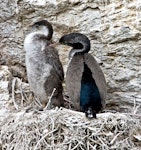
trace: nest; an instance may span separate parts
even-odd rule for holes
[[[71,107],[69,105],[69,101],[66,100],[66,108],[56,108],[49,110],[45,109],[42,111],[38,111],[36,108],[27,110],[27,106],[33,106],[35,101],[34,96],[33,97],[30,90],[28,84],[24,83],[18,78],[14,78],[11,84],[11,99],[9,103],[8,109],[9,113],[0,123],[0,149],[3,150],[115,150],[119,149],[120,150],[127,149],[134,150],[141,149],[141,116],[136,114],[124,113],[111,113],[109,112],[105,113],[97,114],[97,119],[90,119],[86,118],[84,113],[71,110]]]
[[[124,149],[133,149],[141,147],[141,120],[140,116],[133,116],[129,114],[125,114],[117,113],[116,114],[110,113],[102,113],[97,115],[97,119],[92,119],[90,120],[85,117],[84,113],[78,112],[71,110],[63,108],[51,110],[37,111],[34,110],[27,113],[25,110],[13,113],[6,118],[1,125],[1,149],[6,150],[54,150],[95,150],[106,150],[113,149],[111,150]]]

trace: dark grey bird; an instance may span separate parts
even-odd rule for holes
[[[85,35],[78,33],[70,33],[70,34],[62,36],[60,40],[59,41],[61,44],[68,45],[72,47],[72,49],[69,54],[69,59],[70,61],[67,69],[66,76],[66,87],[71,101],[75,110],[81,111],[85,112],[87,118],[96,118],[96,113],[100,112],[105,107],[106,91],[106,81],[103,73],[100,67],[93,56],[92,55],[87,52],[89,52],[91,47],[90,42],[90,41]]]
[[[64,74],[62,64],[61,64],[57,50],[51,46],[50,46],[53,33],[53,29],[51,24],[47,21],[46,20],[42,20],[37,22],[32,26],[32,27],[29,34],[26,37],[24,43],[24,48],[26,52],[26,65],[28,80],[31,89],[37,97],[43,107],[45,107],[49,100],[49,98],[52,94],[51,103],[52,105],[57,106],[63,106],[64,102],[63,101],[62,90],[63,92],[62,83],[64,79]],[[51,92],[55,91],[54,92],[54,93]]]

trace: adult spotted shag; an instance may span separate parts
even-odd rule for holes
[[[32,27],[29,34],[26,37],[24,43],[24,48],[26,52],[26,65],[28,80],[31,89],[37,97],[38,99],[41,103],[44,108],[48,102],[50,96],[52,95],[51,102],[52,105],[57,106],[63,106],[63,101],[62,90],[63,90],[62,86],[62,82],[64,79],[64,74],[62,64],[61,64],[57,50],[51,46],[50,47],[53,31],[52,25],[47,21],[46,20],[43,20],[36,22]]]
[[[92,55],[88,53],[90,50],[90,41],[85,35],[78,33],[70,33],[72,34],[65,35],[61,38],[59,42],[62,44],[67,45],[73,47],[69,54],[69,57],[70,61],[67,69],[66,78],[66,85],[68,93],[75,110],[81,111],[85,112],[87,118],[96,118],[96,113],[100,112],[105,106],[106,92],[106,83],[104,75],[101,69],[95,59]]]

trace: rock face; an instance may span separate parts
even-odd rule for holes
[[[77,0],[22,0],[24,1],[16,0],[4,0],[0,5],[0,37],[1,41],[0,46],[0,64],[9,66],[10,69],[13,75],[21,78],[25,81],[27,81],[25,69],[25,52],[23,48],[23,41],[29,26],[38,19],[46,19],[52,23],[54,28],[54,34],[53,38],[56,42],[63,34],[73,32],[80,32],[87,35],[91,40],[91,53],[100,60],[101,67],[106,77],[108,89],[107,104],[107,109],[114,109],[120,111],[130,111],[130,113],[137,110],[132,107],[137,108],[141,103],[141,42],[140,38],[141,38],[141,0],[83,0],[85,1]],[[65,69],[66,69],[67,63],[68,49],[60,46],[58,48],[61,59]],[[141,109],[137,109],[141,114]]]

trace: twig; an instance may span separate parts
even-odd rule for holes
[[[41,102],[39,100],[36,96],[34,96],[35,100],[35,105],[40,106],[38,107],[42,106]]]
[[[89,150],[89,145],[90,145],[89,141],[87,141],[87,150]]]
[[[71,147],[72,143],[70,141],[68,150],[71,150]]]
[[[102,144],[102,147],[106,147],[104,149],[106,148],[108,150],[109,148],[108,147],[98,135],[97,137]]]
[[[81,143],[77,141],[79,143],[73,147],[72,150],[75,150]]]
[[[45,139],[46,136],[58,130],[56,129],[52,130],[51,132],[49,132],[43,136],[42,137],[37,143],[34,149],[35,150],[36,150],[38,146],[43,139]]]
[[[69,103],[73,104],[71,101],[65,98],[64,97],[64,101],[68,102]]]
[[[116,135],[110,143],[112,145],[119,135],[123,134],[123,132],[121,133],[116,134]]]
[[[15,101],[15,87],[17,78],[14,78],[12,82],[12,100],[15,108],[18,110],[18,106]]]
[[[21,101],[21,105],[23,108],[23,102],[24,104],[23,100],[24,102],[24,97],[22,87],[22,80],[20,80],[20,89],[21,99],[22,97]]]
[[[44,107],[45,110],[50,106],[51,102],[51,100],[56,90],[56,88],[54,88],[52,93],[50,97],[49,98],[48,102],[45,108]]]

